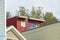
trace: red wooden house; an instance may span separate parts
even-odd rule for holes
[[[7,27],[12,25],[15,26],[16,29],[20,32],[27,30],[33,29],[41,26],[39,25],[46,20],[42,20],[33,18],[30,18],[26,19],[28,18],[24,16],[16,17],[18,16],[14,17],[9,19],[7,19]]]

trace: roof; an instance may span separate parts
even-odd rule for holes
[[[45,21],[46,20],[42,19],[30,18],[30,20],[42,21],[45,22]]]
[[[29,19],[29,20],[33,20],[42,22],[46,22],[45,21],[44,19],[38,19],[29,17]],[[24,16],[18,16],[20,17],[16,16],[14,17],[18,18],[27,19],[28,17]]]
[[[6,33],[10,31],[11,30],[22,40],[22,39],[26,40],[25,37],[23,37],[21,33],[18,31],[17,30],[14,26],[11,26],[7,28]],[[9,38],[8,36],[7,38]],[[10,35],[10,34],[9,33],[9,35]]]
[[[29,17],[29,19],[28,17],[24,16],[18,16],[20,17],[16,16],[8,19],[17,18],[27,19],[27,18],[30,20],[38,21],[41,22],[45,22],[45,20],[44,19],[40,19],[32,18]]]
[[[28,18],[25,16],[19,16],[19,18]]]
[[[38,19],[29,17],[31,18],[28,19],[38,21],[43,21],[44,22],[46,20],[42,19]],[[18,16],[21,18],[28,18],[25,16]]]
[[[43,27],[31,30],[30,31],[22,32],[22,35],[28,40],[59,40],[60,38],[60,23],[56,23],[54,24],[53,24]]]

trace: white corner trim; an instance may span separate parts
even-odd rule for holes
[[[25,40],[27,40],[17,29],[13,26],[9,26],[11,27],[7,28],[6,33],[10,30],[13,29]]]

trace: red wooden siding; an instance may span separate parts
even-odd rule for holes
[[[7,26],[11,26],[11,25],[15,26],[18,31],[21,32],[26,30],[30,30],[30,22],[35,24],[39,26],[37,27],[40,27],[39,23],[40,25],[40,22],[35,20],[36,21],[32,20],[28,19],[30,20],[28,20],[24,18],[20,18],[14,17],[7,20]],[[25,21],[26,27],[21,26],[21,22],[22,20]]]
[[[30,28],[30,24],[28,20],[25,20],[26,24],[26,26],[25,30],[29,30]]]
[[[16,27],[17,25],[16,26],[17,22],[16,20],[18,19],[16,17],[12,17],[14,18],[11,18],[7,20],[6,21],[6,25],[7,27],[12,25]]]

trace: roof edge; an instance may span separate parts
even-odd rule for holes
[[[25,40],[27,39],[19,32],[18,31],[13,25],[9,27],[8,27],[6,31],[7,32],[12,29],[13,29]]]

